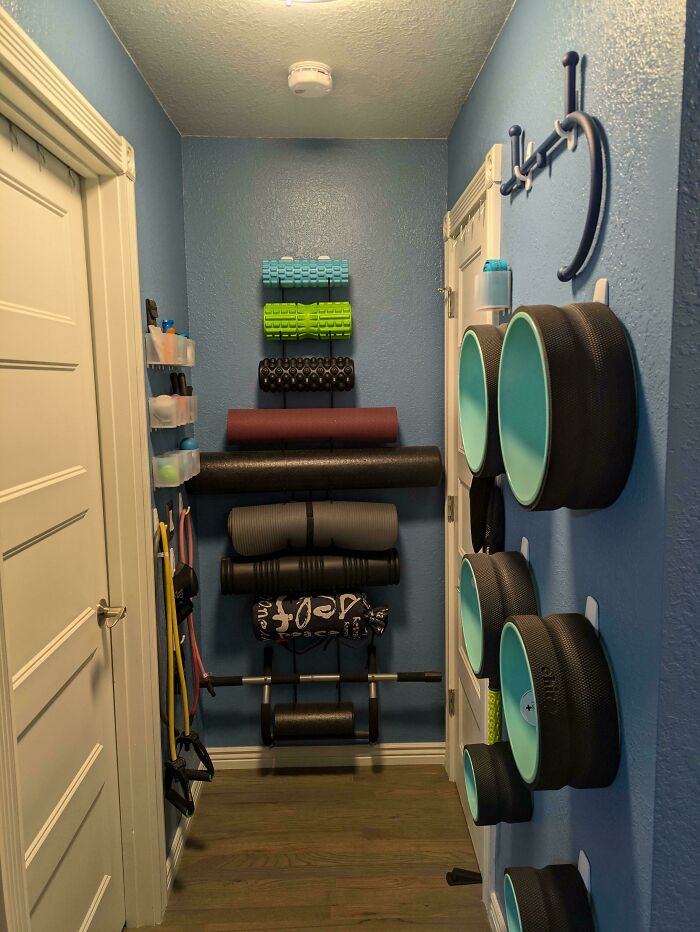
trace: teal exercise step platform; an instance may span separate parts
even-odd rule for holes
[[[317,287],[347,286],[349,281],[349,267],[348,260],[342,259],[287,259],[273,260],[267,259],[262,261],[262,283],[267,286],[286,288]]]

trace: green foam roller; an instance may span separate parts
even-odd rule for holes
[[[265,338],[272,340],[286,340],[295,341],[307,339],[349,339],[352,333],[352,311],[350,302],[320,302],[315,304],[275,303],[267,303],[264,308],[263,323]]]

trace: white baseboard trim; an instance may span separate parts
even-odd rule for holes
[[[495,891],[492,891],[486,906],[487,915],[492,929],[496,932],[507,932],[506,923],[498,900]]]
[[[166,871],[167,891],[170,892],[174,880],[177,873],[179,863],[194,816],[189,818],[182,816],[181,817],[168,853],[166,859]],[[192,785],[192,796],[195,806],[202,791],[203,782],[194,782]]]
[[[261,746],[207,748],[216,769],[248,770],[277,768],[317,768],[391,766],[445,765],[445,742],[427,742],[423,743],[389,743],[373,745],[303,746],[284,746],[269,748]]]

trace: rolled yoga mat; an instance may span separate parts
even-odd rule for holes
[[[253,634],[259,640],[287,640],[299,637],[309,638],[313,637],[320,638],[338,636],[353,640],[366,639],[371,633],[382,635],[388,621],[389,609],[385,606],[372,607],[364,593],[346,592],[340,594],[311,596],[307,595],[298,597],[280,596],[275,599],[260,599],[254,603],[252,612]]]
[[[320,302],[315,304],[271,303],[264,304],[263,326],[265,337],[271,340],[286,340],[293,341],[311,339],[323,340],[328,339],[338,340],[351,338],[352,332],[352,316],[351,303],[346,302]]]
[[[386,553],[368,557],[352,557],[344,555],[311,555],[287,556],[269,560],[249,562],[236,562],[228,558],[222,559],[220,570],[221,593],[226,594],[254,593],[269,594],[283,592],[312,592],[341,588],[350,590],[361,589],[368,585],[397,585],[400,578],[399,553],[394,549]]]
[[[321,489],[353,489],[430,487],[440,484],[443,473],[440,449],[434,446],[381,448],[327,451],[323,450],[228,452],[201,453],[200,473],[187,483],[188,490],[196,493],[270,491],[295,491]]]
[[[382,551],[392,548],[396,543],[398,536],[398,518],[396,506],[391,503],[329,501],[293,502],[258,505],[233,508],[229,514],[228,529],[234,550],[242,556],[258,556],[292,548],[335,547],[349,550]]]
[[[323,391],[335,391],[342,392],[351,390],[355,383],[354,360],[350,357],[268,357],[260,361],[258,371],[259,386],[262,391],[274,393],[284,392]]]
[[[374,408],[295,408],[259,409],[229,409],[227,419],[227,441],[229,445],[287,441],[336,440],[378,443],[394,443],[398,437],[398,417],[396,407],[378,407]]]

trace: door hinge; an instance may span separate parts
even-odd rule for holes
[[[455,519],[455,496],[451,495],[447,495],[447,523],[454,523]]]
[[[442,294],[444,299],[448,318],[454,318],[455,314],[453,304],[453,289],[449,286],[437,288],[438,292]]]
[[[448,689],[448,712],[450,717],[454,717],[455,713],[455,689]]]

